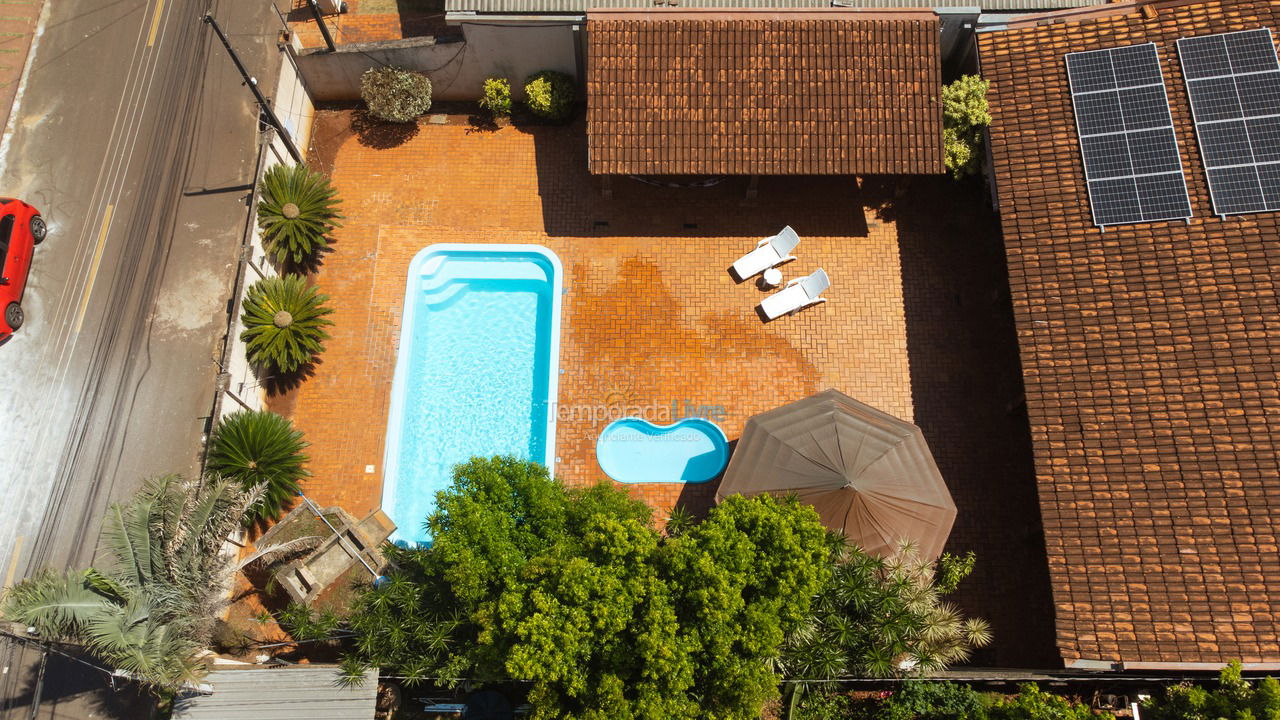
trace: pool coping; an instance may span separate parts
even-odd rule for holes
[[[560,365],[560,349],[563,291],[563,266],[557,254],[546,246],[524,243],[433,243],[418,251],[410,262],[403,277],[405,285],[395,364],[384,438],[380,507],[384,509],[395,502],[394,492],[389,493],[388,481],[398,468],[398,456],[403,429],[401,425],[407,378],[401,368],[406,367],[410,343],[405,340],[412,331],[415,312],[412,300],[422,275],[420,268],[434,255],[447,252],[533,254],[546,258],[552,269],[552,300],[548,368],[545,455],[540,461],[548,470],[550,476],[555,477],[555,451]],[[389,539],[394,542],[401,533],[398,526]]]

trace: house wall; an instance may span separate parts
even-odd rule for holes
[[[578,65],[575,52],[574,25],[567,23],[540,25],[512,25],[464,23],[460,26],[463,38],[453,41],[443,38],[417,38],[380,43],[344,45],[332,53],[322,49],[301,51],[296,56],[297,66],[314,102],[335,102],[359,100],[360,75],[369,68],[385,64],[425,73],[432,81],[434,99],[442,101],[467,101],[479,99],[484,78],[503,75],[512,81],[513,96],[522,99],[524,78],[540,70],[555,70],[578,77]]]

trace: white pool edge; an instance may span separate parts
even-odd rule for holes
[[[417,288],[416,280],[421,280],[420,268],[435,254],[451,252],[490,252],[512,254],[536,254],[545,258],[552,266],[552,299],[548,370],[545,456],[542,461],[551,477],[555,477],[556,418],[558,405],[560,343],[563,288],[563,266],[557,255],[548,247],[532,244],[469,243],[436,243],[423,248],[413,258],[404,277],[405,288],[388,417],[384,433],[384,443],[381,506],[385,510],[395,505],[397,483],[388,483],[398,470],[398,459],[401,437],[407,363],[410,343],[406,340],[411,335],[416,313],[416,303],[410,303]],[[401,530],[398,526],[389,539],[392,543],[401,537]]]

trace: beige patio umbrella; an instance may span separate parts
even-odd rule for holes
[[[826,527],[844,531],[851,540],[867,551],[882,556],[894,551],[904,539],[914,542],[921,557],[931,560],[940,555],[958,512],[919,428],[831,389],[748,419],[716,495],[717,503],[734,494],[750,496],[766,492],[778,495],[793,493],[817,510]]]

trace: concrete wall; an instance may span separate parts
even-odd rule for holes
[[[359,100],[360,75],[367,69],[381,65],[390,65],[422,72],[432,80],[434,100],[442,101],[471,101],[479,98],[483,81],[488,76],[502,76],[511,79],[514,96],[521,99],[523,82],[527,76],[541,70],[555,70],[578,77],[573,24],[525,25],[488,25],[462,23],[462,39],[417,38],[379,43],[344,45],[332,53],[322,49],[299,51],[295,62],[313,102],[330,102]]]

